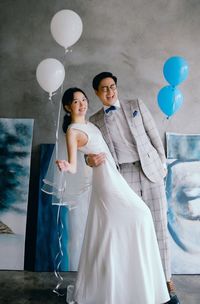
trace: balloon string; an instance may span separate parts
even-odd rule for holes
[[[60,123],[60,119],[62,104],[63,87],[63,83],[62,83],[60,91],[60,96],[59,105],[58,114],[56,128],[56,136],[55,151],[56,161],[58,158],[58,147],[59,133]],[[64,57],[62,61],[62,62],[65,67],[66,58],[66,54],[67,54],[65,51],[64,56]]]
[[[55,263],[55,266],[54,273],[58,281],[57,285],[56,286],[53,290],[53,292],[57,294],[59,296],[64,296],[64,294],[60,293],[59,290],[63,282],[63,278],[60,274],[59,271],[62,260],[63,254],[62,247],[62,243],[63,227],[64,227],[62,222],[60,214],[61,208],[60,204],[58,207],[57,216],[57,228],[58,240],[59,250],[55,258],[54,265]]]
[[[59,271],[63,256],[62,243],[62,239],[64,226],[61,217],[61,209],[62,205],[64,206],[63,202],[64,202],[63,198],[64,196],[64,192],[66,185],[66,181],[64,178],[64,183],[59,200],[59,204],[57,212],[57,226],[58,244],[58,252],[56,255],[54,262],[54,273],[57,280],[58,281],[56,286],[53,290],[53,292],[57,294],[58,296],[62,296],[66,295],[64,294],[59,291],[61,286],[63,283],[63,278],[60,273]],[[60,173],[63,175],[63,172]],[[63,176],[61,179],[63,180]]]
[[[57,214],[57,225],[58,243],[59,249],[58,247],[58,252],[55,258],[54,263],[54,273],[57,280],[58,281],[56,286],[53,290],[53,292],[59,296],[64,296],[64,294],[59,291],[63,282],[63,278],[60,273],[59,271],[62,260],[63,255],[62,246],[63,224],[61,218],[61,214],[60,214],[62,203],[63,205],[63,197],[64,191],[66,187],[66,182],[64,178],[64,184],[62,188],[61,196],[59,198],[59,204]],[[60,92],[60,96],[58,112],[57,120],[56,125],[56,129],[55,140],[56,138],[55,145],[55,153],[56,161],[58,158],[58,148],[59,136],[60,120],[62,104],[63,84],[61,86]],[[66,57],[66,52],[65,52],[63,61],[63,65],[65,65]],[[61,180],[63,180],[63,176],[61,176]],[[63,175],[63,172],[60,173]]]
[[[61,97],[60,99],[59,103],[58,116],[57,120],[56,135],[55,150],[55,155],[57,161],[58,158],[58,146],[59,132],[60,122],[61,106],[62,106],[61,101]],[[61,90],[61,96],[62,96],[63,89],[63,85],[62,83]]]
[[[164,133],[168,132],[167,131],[168,126],[169,128],[170,122],[170,117],[164,117],[162,121],[162,125],[163,129],[162,127],[163,133]]]

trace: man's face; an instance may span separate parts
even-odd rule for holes
[[[118,94],[116,85],[113,79],[109,77],[107,78],[102,79],[99,85],[98,90],[95,91],[96,94],[99,98],[102,101],[103,105],[109,106],[113,105],[116,101],[118,97]]]

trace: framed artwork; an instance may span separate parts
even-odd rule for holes
[[[33,119],[6,119],[2,118],[0,121],[0,249],[0,269],[15,270],[24,270],[24,258],[25,240],[29,186],[30,166],[32,141],[33,127]]]
[[[200,274],[200,135],[187,135],[183,134],[167,133],[166,136],[167,146],[168,174],[166,180],[166,189],[168,204],[168,226],[170,234],[172,257],[172,272],[175,274]]]

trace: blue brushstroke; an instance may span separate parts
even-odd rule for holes
[[[33,120],[27,119],[0,119],[0,187],[1,188],[0,195],[0,210],[6,210],[17,204],[23,203],[27,203],[27,199],[29,183],[30,165],[30,159],[32,140]],[[18,209],[18,212],[24,212],[26,211]]]
[[[41,191],[42,183],[43,178],[46,174],[54,146],[53,144],[41,144],[41,155],[40,178],[39,189],[38,212],[37,236],[36,251],[35,271],[54,271],[56,266],[55,263],[55,259],[56,255],[59,251],[58,237],[58,233],[57,228],[61,230],[61,226],[57,227],[57,216],[58,206],[52,205],[51,196]],[[60,213],[60,217],[64,226],[62,232],[62,247],[63,255],[62,262],[60,266],[60,271],[69,271],[68,243],[69,239],[68,218],[68,209],[65,207],[61,207]]]

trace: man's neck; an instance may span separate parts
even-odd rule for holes
[[[115,102],[116,103],[110,104],[112,105],[107,105],[103,104],[103,108],[106,109],[112,106],[114,106],[120,108],[120,103],[118,98]]]

